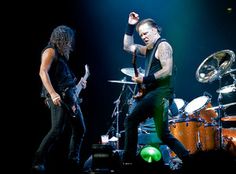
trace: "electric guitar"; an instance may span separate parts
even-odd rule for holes
[[[76,85],[75,90],[75,94],[78,99],[79,97],[79,95],[82,89],[82,86],[80,82]],[[88,78],[90,74],[88,65],[86,63],[85,68],[85,73],[83,77],[83,79],[87,80],[87,78]]]
[[[64,93],[65,99],[68,99],[65,101],[69,101],[67,102],[62,102],[63,105],[72,113],[72,117],[75,117],[77,110],[77,109],[79,105],[82,101],[83,100],[79,98],[79,95],[82,89],[82,86],[81,81],[79,81],[76,86],[72,88],[66,89]],[[83,77],[84,80],[87,80],[88,76],[89,78],[90,73],[88,65],[86,63],[85,68],[85,73]]]
[[[146,91],[145,86],[143,84],[137,83],[138,89],[138,93],[134,96],[132,97],[135,99],[139,99],[143,97],[145,95]],[[133,54],[132,63],[134,70],[135,77],[138,77],[139,75],[139,73],[137,69],[136,62],[136,56],[137,58],[136,53],[136,49]]]

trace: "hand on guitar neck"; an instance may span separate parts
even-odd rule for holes
[[[137,94],[134,96],[132,97],[135,99],[139,99],[141,98],[145,95],[146,91],[145,86],[142,84],[137,82],[138,90]],[[135,77],[139,77],[139,73],[136,65],[136,55],[137,57],[136,53],[136,49],[133,54],[132,63],[134,70]]]
[[[85,68],[85,73],[84,75],[74,88],[71,88],[67,90],[66,91],[64,95],[72,102],[67,103],[63,102],[62,104],[71,112],[73,117],[74,117],[74,114],[78,111],[76,111],[78,106],[82,101],[81,97],[80,99],[79,96],[80,95],[82,88],[83,90],[86,85],[87,78],[88,78],[90,74],[88,65],[86,63]]]

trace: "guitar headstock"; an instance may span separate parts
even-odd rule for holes
[[[90,74],[89,67],[86,63],[85,68],[85,72],[87,75],[88,77]]]

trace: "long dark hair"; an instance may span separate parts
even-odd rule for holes
[[[57,48],[59,53],[62,55],[63,55],[68,59],[69,59],[69,55],[71,51],[73,51],[74,44],[75,40],[75,31],[69,27],[64,25],[59,25],[61,26],[56,27],[51,34],[49,43]]]

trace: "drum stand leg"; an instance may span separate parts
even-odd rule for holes
[[[119,129],[119,119],[121,111],[120,110],[120,106],[119,108],[121,98],[125,90],[126,84],[124,83],[122,87],[121,91],[117,99],[113,102],[115,105],[115,107],[112,113],[111,118],[115,117],[115,119],[112,123],[112,125],[109,129],[106,134],[110,134],[108,133],[116,131],[115,132],[115,137],[117,138],[117,142],[116,147],[118,151],[119,147],[119,139],[121,136]],[[127,86],[128,88],[131,92],[133,94],[134,92],[130,87],[129,85]],[[113,126],[116,125],[115,127]],[[126,79],[125,77],[124,79]]]
[[[115,129],[115,135],[117,139],[117,142],[116,147],[118,151],[119,147],[119,140],[120,136],[119,127],[119,122],[120,112],[121,112],[119,107],[120,103],[120,99],[123,93],[125,88],[125,84],[123,84],[122,89],[118,97],[118,99],[113,102],[115,105],[115,107],[111,116],[112,118],[115,117],[117,118],[113,121],[111,128],[110,128],[107,133],[108,135],[110,131],[114,131]],[[115,121],[116,125],[116,128],[113,127]]]
[[[224,115],[225,114],[224,109],[222,103],[222,101],[223,97],[221,92],[219,92],[218,99],[218,103],[219,107],[218,112],[218,119],[217,117],[218,121],[219,129],[218,128],[219,132],[218,136],[219,138],[219,149],[221,150],[223,146],[222,131],[222,123],[221,119]],[[221,87],[221,77],[219,77],[219,90]]]
[[[202,150],[202,145],[200,137],[200,131],[198,129],[197,136],[197,150],[200,151]]]

